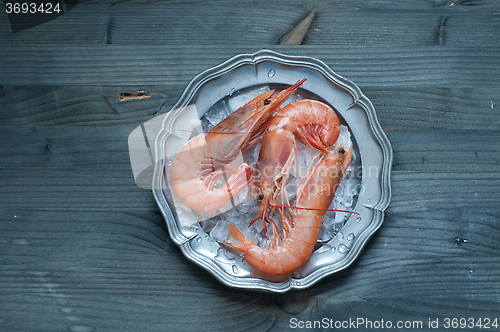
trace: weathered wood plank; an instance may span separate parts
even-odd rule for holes
[[[101,6],[91,0],[58,20],[12,36],[7,20],[0,20],[0,193],[0,329],[8,331],[150,331],[291,330],[290,319],[343,321],[351,319],[422,322],[422,330],[428,329],[428,319],[451,317],[496,318],[500,312],[500,230],[499,226],[500,156],[498,109],[499,92],[498,33],[499,1],[443,0],[376,1],[320,1],[311,6],[297,0],[262,3],[251,0],[238,1],[243,6],[231,8],[229,1],[215,2],[182,0],[158,3],[153,0],[147,6],[135,1],[113,1]],[[150,192],[135,186],[128,158],[127,136],[135,127],[174,105],[186,85],[196,74],[239,53],[250,53],[266,47],[286,54],[307,55],[321,59],[340,74],[356,82],[375,105],[381,123],[393,146],[392,199],[383,224],[354,265],[306,290],[277,295],[230,289],[216,281],[210,274],[187,260],[171,239]],[[272,46],[280,35],[313,9],[317,14],[304,41],[309,46],[291,47]],[[152,98],[122,102],[114,100],[120,92],[151,91]]]
[[[413,87],[405,85],[399,88],[383,88],[372,86],[361,86],[363,93],[371,100],[375,107],[379,121],[386,131],[403,128],[431,130],[498,130],[499,118],[496,101],[500,99],[498,90],[486,84],[479,84],[467,88],[429,87]]]
[[[365,8],[396,7],[404,9],[409,9],[417,7],[428,8],[454,6],[462,6],[466,7],[479,6],[494,6],[500,4],[500,0],[455,0],[451,5],[449,0],[410,0],[402,2],[398,0],[385,0],[382,2],[375,0],[319,0],[314,3],[315,6],[337,6],[341,8]],[[205,0],[173,0],[168,3],[183,4],[206,4],[212,2]],[[113,0],[109,2],[114,5],[140,4],[144,4],[144,0]],[[258,0],[238,0],[232,2],[228,0],[222,0],[217,3],[226,4],[224,3],[243,4],[259,4]],[[300,4],[304,5],[304,2],[300,0],[276,0],[272,3],[279,4]],[[102,1],[96,0],[86,0],[85,3],[92,4],[98,4]],[[149,4],[163,3],[163,0],[153,0],[146,2]]]
[[[495,233],[499,231],[495,225],[497,209],[499,202],[500,181],[499,138],[497,133],[467,133],[453,132],[445,133],[423,132],[393,131],[388,133],[394,147],[393,196],[384,230],[392,225],[399,234],[390,235],[383,248],[397,251],[414,247],[421,254],[446,254],[445,247],[453,251],[456,245],[455,238],[468,239],[468,244],[464,244],[464,248],[474,245],[478,252],[497,254],[500,248]],[[0,170],[1,176],[0,207],[8,212],[9,220],[18,221],[28,211],[34,210],[75,211],[114,211],[155,210],[155,204],[149,191],[136,188],[129,167],[124,138],[113,139],[117,131],[103,128],[90,131],[82,126],[57,130],[50,128],[38,130],[34,136],[29,128],[16,130],[2,130],[2,150],[4,154]],[[37,232],[32,233],[20,223],[14,223],[4,229],[12,233],[9,238],[13,241],[23,234],[23,240],[17,243],[37,241]],[[51,150],[36,154],[36,150],[46,150],[45,139],[40,139],[44,132],[52,134]],[[48,235],[52,232],[45,227],[61,227],[57,224],[38,224]],[[81,238],[89,243],[102,241],[94,235]],[[66,231],[75,233],[69,239],[82,236],[73,227]],[[422,238],[431,244],[421,249]],[[405,234],[413,233],[414,239],[409,239]],[[76,135],[77,131],[83,132],[88,136]],[[112,151],[117,151],[115,157],[110,158]],[[122,222],[114,226],[125,227]],[[158,242],[152,247],[162,247]],[[409,232],[408,227],[418,229]],[[56,240],[53,245],[62,245]],[[108,159],[102,158],[105,153]]]
[[[47,127],[10,129],[5,128],[0,131],[0,147],[3,153],[0,168],[2,186],[0,207],[65,209],[150,208],[154,206],[150,196],[141,189],[135,187],[129,161],[127,139],[134,126],[126,127]],[[398,182],[401,190],[393,199],[391,208],[399,207],[408,212],[424,209],[435,210],[433,204],[445,209],[461,208],[465,202],[477,204],[476,208],[487,209],[491,203],[496,204],[498,199],[492,192],[498,192],[498,176],[500,172],[499,145],[500,140],[496,131],[463,133],[459,132],[413,132],[409,136],[407,131],[389,131],[388,135],[394,145],[394,185],[396,191]],[[418,199],[410,196],[415,194],[421,195]],[[44,196],[41,192],[50,193]],[[416,186],[420,188],[408,190]]]
[[[0,121],[3,126],[41,126],[68,125],[87,126],[91,125],[106,126],[120,125],[124,126],[140,124],[162,114],[173,107],[183,92],[184,85],[176,84],[165,86],[109,87],[89,86],[3,86],[0,93]],[[407,87],[409,86],[392,87],[361,86],[362,91],[374,104],[379,121],[385,130],[412,129],[473,130],[498,130],[500,126],[498,111],[500,96],[500,90],[484,85],[479,85],[472,88],[456,89],[450,88]],[[139,100],[117,101],[120,93],[135,92],[146,89],[152,97]]]
[[[188,262],[168,238],[160,214],[145,211],[140,213],[94,212],[90,209],[84,213],[58,211],[46,212],[34,210],[23,211],[14,217],[3,208],[1,246],[3,302],[4,322],[20,327],[16,317],[25,317],[19,303],[29,304],[31,315],[54,315],[53,310],[66,317],[77,317],[79,322],[103,328],[109,326],[101,320],[134,326],[143,320],[133,315],[143,314],[132,309],[139,303],[147,310],[143,313],[156,317],[158,324],[174,321],[181,325],[184,309],[193,324],[201,324],[214,315],[225,319],[212,318],[213,330],[228,317],[234,317],[236,324],[253,324],[274,319],[273,312],[282,312],[277,324],[285,324],[287,319],[294,317],[305,319],[345,317],[356,314],[375,319],[380,312],[372,310],[385,299],[399,305],[401,312],[389,311],[390,318],[407,317],[417,306],[421,316],[440,317],[452,314],[480,315],[481,311],[499,309],[498,278],[498,217],[465,208],[460,211],[447,210],[415,213],[412,218],[390,208],[383,227],[376,235],[357,263],[350,269],[326,280],[308,290],[274,298],[226,288],[201,269]],[[443,298],[456,300],[439,310],[422,304],[442,303]],[[49,327],[61,326],[61,320],[50,320]],[[296,297],[302,298],[306,305],[295,305]],[[240,312],[253,322],[244,322],[239,316]],[[165,315],[155,315],[156,311],[169,309]],[[333,317],[328,312],[332,307],[338,309]],[[110,312],[101,310],[112,306],[116,308]],[[350,313],[346,307],[357,308]],[[456,236],[467,241],[460,243]],[[459,305],[464,300],[466,307]]]
[[[0,82],[7,85],[105,85],[124,86],[167,85],[190,81],[194,76],[211,67],[217,65],[238,54],[255,52],[259,48],[251,47],[234,47],[222,50],[218,47],[176,46],[144,46],[139,49],[135,46],[99,45],[85,46],[63,45],[61,46],[25,46],[21,55],[16,46],[4,47],[0,59],[0,65],[4,68],[0,73]],[[396,50],[392,48],[378,47],[357,48],[306,46],[275,46],[270,49],[290,55],[312,56],[323,61],[339,74],[352,80],[361,86],[391,87],[404,85],[411,86],[431,86],[452,87],[456,89],[465,89],[475,85],[498,86],[500,67],[497,62],[498,48],[493,46],[479,49],[459,47],[455,48],[423,47],[412,49]]]
[[[498,28],[498,2],[471,1],[455,1],[450,5],[451,1],[389,2],[382,3],[375,1],[357,2],[325,2],[307,6],[300,2],[284,2],[270,4],[266,2],[224,2],[171,3],[143,3],[125,2],[89,3],[81,2],[69,12],[57,19],[33,28],[13,34],[7,20],[0,24],[0,36],[4,42],[19,44],[74,44],[81,43],[104,44],[215,45],[226,47],[230,45],[256,45],[268,47],[277,43],[283,34],[313,10],[317,13],[303,43],[311,45],[378,46],[407,47],[450,44],[462,46],[477,47],[498,43],[499,37],[495,32]]]
[[[66,125],[89,126],[138,125],[171,109],[183,92],[185,86],[175,85],[167,86],[114,87],[102,86],[3,86],[0,91],[0,121],[3,126],[53,126]],[[150,92],[152,97],[136,100],[119,101],[120,93],[134,93],[142,90]],[[161,107],[165,104],[165,109]]]
[[[3,323],[7,328],[32,329],[25,317],[39,318],[44,330],[57,330],[62,327],[85,326],[92,328],[133,330],[145,323],[151,331],[164,330],[164,325],[183,327],[188,319],[190,327],[181,330],[194,330],[201,325],[212,332],[223,326],[231,329],[273,326],[273,330],[282,330],[293,316],[299,320],[342,319],[362,317],[374,320],[424,319],[457,315],[476,317],[499,310],[498,278],[500,274],[497,241],[496,251],[489,254],[479,249],[472,236],[466,243],[457,242],[441,230],[450,227],[434,217],[409,220],[388,214],[385,224],[353,267],[324,281],[308,290],[277,296],[228,289],[199,268],[188,262],[166,237],[166,232],[157,226],[162,217],[151,213],[134,216],[127,213],[90,213],[69,218],[67,213],[34,211],[18,216],[19,220],[2,220],[12,238],[2,235],[0,256],[2,260],[1,277]],[[498,228],[486,228],[482,231],[497,239]],[[156,246],[151,246],[151,235],[158,237]],[[405,227],[410,228],[415,237],[412,242]],[[489,224],[494,226],[496,218],[490,218]]]
[[[12,112],[27,108],[20,118],[8,115],[1,129],[0,202],[2,231],[0,241],[0,280],[2,323],[9,330],[132,330],[147,326],[150,331],[164,330],[166,325],[183,330],[196,330],[201,326],[214,332],[223,326],[230,329],[281,330],[289,328],[292,317],[302,320],[339,319],[362,317],[373,320],[423,320],[448,317],[480,317],[500,310],[498,255],[500,247],[498,222],[499,162],[499,139],[496,127],[483,131],[456,131],[452,129],[470,129],[465,119],[456,120],[457,128],[448,119],[431,125],[422,115],[422,123],[405,119],[398,120],[417,130],[387,130],[394,149],[393,198],[384,223],[354,266],[308,290],[277,296],[231,290],[220,284],[206,272],[185,259],[170,239],[150,193],[135,186],[129,166],[126,139],[129,132],[142,122],[143,108],[154,110],[162,99],[130,102],[114,113],[107,110],[112,116],[87,123],[73,112],[89,94],[96,105],[107,104],[99,87],[83,87],[83,94],[72,103],[72,96],[80,93],[79,87],[56,87],[59,98],[54,97],[53,87],[42,89],[35,86],[35,95],[30,100],[29,87],[6,87],[7,96],[17,96],[7,103]],[[381,105],[391,99],[394,112],[415,103],[422,108],[437,109],[444,100],[456,106],[460,111],[481,117],[487,94],[461,93],[455,90],[407,86],[403,88],[373,89],[378,92]],[[68,109],[51,114],[57,101]],[[404,91],[408,99],[386,98]],[[421,130],[435,125],[447,131]],[[43,115],[32,115],[41,106]],[[138,113],[138,122],[129,115]],[[38,322],[36,328],[30,322],[30,318]],[[126,126],[119,126],[121,115]],[[386,126],[394,122],[388,116]],[[75,121],[80,126],[68,126]]]
[[[455,46],[469,47],[475,45],[479,47],[498,42],[498,37],[495,32],[499,27],[496,17],[497,10],[493,7],[488,9],[475,7],[466,8],[458,6],[435,7],[430,9],[415,8],[406,10],[394,9],[389,6],[373,6],[369,8],[352,8],[352,10],[338,10],[334,7],[327,10],[319,11],[310,31],[306,36],[303,45],[326,45],[361,46],[382,46],[399,48],[413,48],[417,46],[429,46],[434,45],[442,47]],[[475,38],[481,35],[481,40]]]

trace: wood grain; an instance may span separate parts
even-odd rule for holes
[[[175,105],[186,85],[176,84],[149,86],[145,85],[132,87],[122,86],[117,87],[99,86],[28,86],[4,85],[0,91],[0,100],[3,110],[0,114],[0,121],[6,126],[55,126],[59,125],[86,126],[93,125],[104,126],[125,125],[128,129],[161,115],[170,110]],[[486,130],[484,131],[498,130],[500,123],[497,109],[500,105],[500,91],[492,87],[479,85],[467,88],[427,87],[410,86],[388,87],[360,85],[361,90],[374,104],[379,121],[386,131],[402,129]],[[120,93],[135,92],[141,90],[148,91],[153,95],[148,99],[117,102]]]
[[[23,85],[27,82],[31,85],[99,85],[132,86],[164,85],[190,81],[194,76],[211,67],[217,65],[238,54],[255,52],[260,49],[253,47],[235,47],[228,50],[221,50],[217,47],[175,46],[146,46],[142,47],[114,45],[110,46],[101,45],[89,46],[62,45],[56,46],[23,47],[23,53],[19,54],[15,46],[4,47],[0,61],[4,69],[0,74],[0,79],[4,84]],[[422,47],[400,50],[383,47],[355,48],[310,46],[275,46],[270,49],[286,54],[308,56],[320,59],[332,68],[337,73],[354,81],[361,86],[391,87],[404,85],[409,86],[437,86],[464,89],[479,85],[489,88],[498,84],[500,67],[496,62],[498,48],[493,46],[479,49],[458,47],[449,47],[442,49],[435,47]]]
[[[498,28],[498,18],[497,1],[452,1],[432,1],[407,1],[403,3],[395,1],[355,1],[351,2],[339,1],[331,2],[325,1],[306,4],[300,1],[283,1],[270,3],[258,1],[219,2],[199,1],[192,3],[185,1],[152,3],[134,2],[82,2],[66,14],[55,20],[28,30],[13,34],[7,20],[0,23],[0,35],[5,42],[19,44],[77,44],[168,45],[172,46],[183,45],[230,45],[248,45],[273,46],[283,34],[314,10],[317,14],[302,44],[309,45],[368,46],[388,46],[398,48],[435,45],[456,45],[466,47],[479,47],[498,44],[499,38],[495,32]]]
[[[345,272],[329,278],[309,290],[277,297],[227,289],[200,268],[187,261],[169,239],[161,216],[156,209],[150,192],[136,188],[127,167],[125,136],[117,127],[96,128],[63,126],[42,128],[30,135],[30,128],[4,132],[2,151],[12,158],[3,160],[1,193],[3,234],[1,241],[3,269],[2,284],[9,321],[16,322],[20,314],[19,301],[29,303],[41,298],[30,310],[33,317],[52,314],[44,310],[51,308],[70,321],[86,323],[82,326],[111,329],[114,324],[134,326],[143,322],[143,315],[161,316],[174,326],[182,327],[187,318],[194,324],[207,324],[215,330],[222,322],[212,317],[221,312],[232,321],[227,328],[242,326],[259,330],[263,325],[284,328],[289,318],[316,319],[323,317],[349,317],[354,313],[343,308],[346,303],[356,307],[355,313],[374,320],[384,312],[380,307],[382,298],[421,307],[417,316],[407,304],[399,311],[391,311],[385,319],[434,317],[471,314],[470,307],[451,306],[438,312],[426,304],[442,298],[477,302],[474,316],[487,307],[498,310],[498,255],[500,250],[498,220],[498,198],[491,193],[499,190],[499,159],[473,158],[476,154],[498,156],[498,134],[448,132],[388,131],[394,150],[393,197],[383,228],[378,232],[354,267]],[[46,149],[39,137],[50,133],[53,143],[48,158],[40,157],[36,151]],[[309,303],[293,312],[295,296],[304,297]],[[162,319],[156,318],[148,322],[150,329],[160,330]],[[48,330],[62,325],[62,321],[46,321]],[[104,158],[102,154],[116,149],[116,157]],[[96,314],[111,305],[116,308],[104,314]],[[32,156],[32,163],[28,166],[22,155]],[[24,138],[19,143],[8,137]],[[328,313],[333,309],[337,310],[335,316]],[[466,142],[460,146],[455,143],[461,140]],[[477,173],[470,177],[472,168]],[[457,242],[457,237],[468,242]]]

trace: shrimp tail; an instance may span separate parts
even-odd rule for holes
[[[246,239],[243,233],[232,224],[228,225],[229,234],[238,243],[222,243],[233,249],[241,252],[249,264],[266,273],[279,274],[291,272],[307,261],[311,254],[317,241],[322,223],[322,219],[335,194],[336,190],[342,179],[346,169],[351,160],[353,148],[352,144],[346,152],[344,144],[338,144],[327,154],[322,155],[313,168],[308,172],[304,182],[299,187],[295,205],[298,211],[294,212],[283,209],[283,205],[278,208],[282,219],[282,232],[280,236],[276,223],[270,218],[266,219],[272,227],[273,236],[267,249],[261,248],[250,239]]]
[[[228,226],[229,234],[231,237],[240,243],[244,243],[246,239],[244,235],[237,227],[232,224],[229,224]]]
[[[228,246],[235,250],[242,252],[246,252],[248,250],[254,245],[252,240],[250,239],[246,239],[244,235],[237,227],[232,224],[228,225],[229,234],[231,237],[239,243],[220,242],[218,243],[226,245]]]

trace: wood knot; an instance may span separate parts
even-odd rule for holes
[[[444,41],[444,36],[446,23],[448,18],[446,17],[445,17],[441,19],[438,26],[436,34],[436,44],[442,44]]]

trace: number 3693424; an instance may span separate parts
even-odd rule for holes
[[[7,2],[5,3],[6,13],[9,14],[54,14],[52,13],[60,14],[61,10],[59,2],[55,3],[47,2],[43,3],[21,3],[17,2],[13,3]]]

